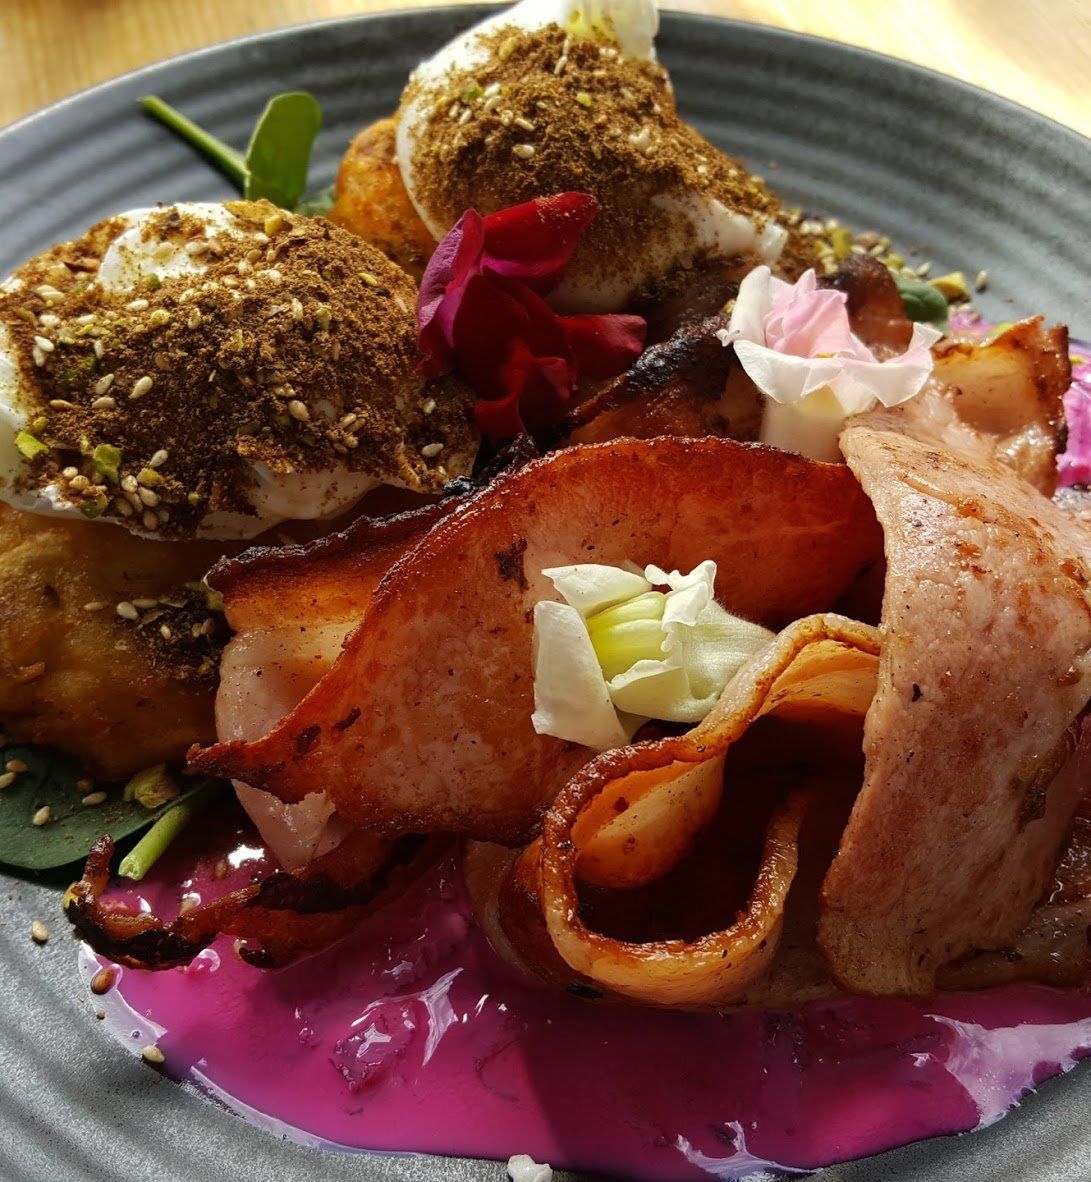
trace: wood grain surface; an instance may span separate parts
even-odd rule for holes
[[[859,45],[940,70],[1004,95],[1091,136],[1091,0],[682,0],[669,6],[775,25]],[[259,30],[329,17],[433,3],[437,0],[0,0],[0,125],[11,122],[52,101],[120,73],[181,52]]]

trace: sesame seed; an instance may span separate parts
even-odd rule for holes
[[[170,627],[166,624],[162,624],[159,629],[159,633],[163,640],[170,641],[173,637],[173,633]]]
[[[69,490],[73,492],[82,492],[87,490],[90,486],[90,480],[82,474],[78,474],[69,480],[68,485]]]
[[[291,313],[293,320],[298,321],[302,320],[304,311],[302,303],[298,298],[293,298],[290,305]]]
[[[147,310],[150,306],[150,302],[146,299],[142,298],[138,298],[131,301],[126,305],[126,309],[130,311],[137,312]]]
[[[200,326],[203,318],[200,310],[195,307],[190,312],[186,320],[186,325],[188,329],[193,330]]]
[[[153,385],[153,380],[149,375],[144,375],[135,382],[132,388],[130,395],[130,399],[137,399],[147,394],[151,389]]]
[[[330,308],[327,305],[319,304],[315,311],[315,318],[321,329],[328,329],[332,316]]]
[[[975,290],[979,292],[985,290],[988,280],[988,276],[987,271],[981,270],[978,274],[975,280]]]
[[[210,244],[207,239],[196,239],[187,243],[184,248],[187,254],[194,257],[199,256],[205,253],[209,250]]]
[[[283,277],[282,273],[276,268],[268,268],[262,272],[272,283],[279,283],[282,281]]]
[[[127,518],[132,516],[134,512],[133,506],[126,500],[120,497],[115,499],[114,506],[120,515]]]
[[[523,160],[527,160],[534,156],[535,152],[535,146],[525,143],[521,143],[513,146],[512,151],[515,156]]]
[[[116,399],[111,395],[103,395],[93,400],[91,404],[92,409],[97,410],[114,409],[116,406]]]
[[[32,825],[35,827],[42,827],[49,823],[52,818],[52,813],[49,805],[45,805],[38,809],[34,814],[32,818]]]
[[[128,601],[121,601],[116,606],[116,612],[118,616],[127,620],[134,621],[139,618],[139,613],[134,604]]]
[[[149,468],[157,469],[163,466],[167,461],[169,457],[169,452],[165,449],[158,449],[152,456],[149,461]]]
[[[288,404],[287,409],[291,417],[299,421],[308,421],[310,418],[310,414],[306,405],[301,401],[297,399],[292,399]]]
[[[462,112],[457,121],[460,126],[466,125],[471,120],[473,112],[468,106]]]
[[[490,98],[500,94],[501,88],[501,84],[497,81],[493,81],[488,84],[483,91],[484,98]]]
[[[40,323],[46,327],[55,327],[60,324],[60,317],[53,313],[46,312],[41,314],[38,318]]]
[[[165,1057],[162,1051],[156,1045],[149,1045],[142,1048],[141,1054],[144,1061],[151,1065],[162,1065],[165,1061]]]
[[[101,360],[104,355],[105,348],[102,340],[96,338],[93,342],[93,351],[97,359]]]
[[[525,131],[534,131],[536,126],[533,121],[521,116],[513,118],[513,125]]]
[[[45,353],[52,353],[55,348],[54,343],[47,338],[38,335],[34,337],[34,345]]]
[[[340,428],[347,428],[352,426],[356,421],[358,416],[354,413],[350,412],[342,417],[339,423]]]
[[[37,944],[42,945],[46,943],[51,935],[49,929],[41,920],[35,920],[31,922],[30,933],[32,940]]]
[[[152,508],[156,507],[159,503],[160,497],[153,491],[155,490],[142,486],[137,489],[137,494],[142,504],[147,507]]]
[[[22,759],[11,759],[6,762],[6,771],[19,774],[28,771],[28,766]]]
[[[160,308],[153,310],[149,318],[149,324],[154,327],[161,327],[170,321],[170,313],[165,309]]]
[[[158,530],[160,522],[157,515],[152,509],[148,508],[144,512],[142,516],[142,523],[144,528],[149,532],[154,532]]]
[[[45,365],[47,355],[35,344],[32,349],[32,359],[35,366],[42,367]]]
[[[95,807],[99,806],[105,802],[107,798],[107,792],[99,790],[84,795],[81,799],[81,804],[85,807]]]
[[[74,404],[66,400],[57,398],[59,399],[52,399],[48,402],[51,409],[60,410],[74,409]]]
[[[430,415],[435,411],[437,404],[435,398],[428,398],[422,406],[422,413],[425,415]]]
[[[84,604],[83,610],[90,612],[96,612],[102,610],[109,605],[102,601],[90,601]]]
[[[435,442],[425,445],[421,449],[421,454],[426,458],[433,458],[439,454],[444,448],[444,444],[439,442]]]
[[[158,606],[160,600],[150,597],[145,597],[141,598],[133,598],[132,603],[140,610],[149,610]]]
[[[81,326],[92,324],[95,322],[96,317],[94,313],[88,313],[76,317],[74,322]],[[44,317],[42,319],[44,323]]]
[[[63,298],[63,294],[56,288],[48,284],[43,284],[35,289],[37,295],[48,303],[52,303]]]
[[[89,984],[91,992],[97,996],[107,993],[113,986],[116,976],[116,970],[111,966],[106,966],[99,969],[92,978]]]
[[[558,58],[553,70],[554,76],[559,76],[563,74],[568,64],[568,56],[565,54]]]
[[[14,772],[7,772],[0,775],[0,790],[8,788],[15,782],[16,776]]]

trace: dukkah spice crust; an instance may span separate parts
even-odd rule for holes
[[[209,512],[253,513],[248,497],[255,462],[277,471],[315,472],[339,467],[420,491],[435,491],[470,467],[476,447],[471,392],[457,381],[428,382],[416,369],[415,283],[376,249],[326,221],[289,215],[264,202],[231,202],[226,206],[239,226],[236,233],[217,233],[182,207],[165,207],[148,222],[147,235],[201,259],[204,271],[160,280],[153,275],[134,291],[103,291],[94,278],[105,249],[128,226],[121,217],[104,221],[75,242],[59,245],[16,272],[14,289],[0,293],[0,314],[24,365],[20,398],[35,409],[18,443],[28,462],[27,487],[54,484],[89,517],[114,516],[150,534],[189,536]]]
[[[678,235],[681,219],[653,204],[653,198],[679,198],[698,193],[752,219],[759,228],[770,220],[785,223],[778,198],[739,163],[716,149],[678,116],[668,74],[657,62],[623,56],[617,46],[569,35],[556,24],[531,33],[508,26],[484,37],[488,60],[470,69],[451,72],[442,96],[427,112],[416,139],[412,165],[422,203],[440,220],[452,223],[471,206],[484,213],[547,194],[571,190],[592,194],[603,208],[581,243],[580,257],[593,259],[601,278],[608,280],[632,253],[635,244],[659,235]],[[814,254],[789,230],[788,256]],[[403,101],[403,110],[419,93],[419,84],[411,80]]]

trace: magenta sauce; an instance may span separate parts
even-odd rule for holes
[[[134,1053],[157,1041],[172,1077],[190,1082],[242,1115],[301,1142],[360,1150],[415,1151],[505,1159],[517,1151],[557,1165],[595,1169],[635,1179],[738,1178],[763,1167],[804,1168],[845,1160],[929,1136],[966,1131],[995,1121],[1041,1080],[1067,1069],[1091,1049],[1091,996],[1032,986],[939,998],[927,1005],[855,999],[813,1004],[793,1013],[719,1015],[662,1012],[580,999],[522,977],[499,961],[471,919],[453,855],[340,944],[289,968],[270,972],[247,967],[224,938],[188,968],[157,973],[121,970],[116,988],[97,1002],[107,1011],[106,1027]],[[235,826],[218,841],[192,837],[137,889],[112,896],[171,915],[185,896],[208,900],[269,873],[263,849],[248,827]],[[101,963],[85,950],[80,970],[87,981]],[[225,854],[230,873],[218,880],[213,869]]]
[[[634,1179],[739,1178],[764,1169],[803,1170],[850,1159],[935,1135],[968,1131],[995,1122],[1042,1080],[1068,1069],[1091,1050],[1091,994],[1017,986],[938,998],[926,1004],[858,999],[816,1003],[791,1013],[718,1015],[663,1012],[583,1000],[518,975],[499,960],[470,917],[456,861],[452,855],[342,943],[290,968],[270,973],[244,965],[224,939],[184,969],[153,974],[121,969],[116,988],[100,1001],[110,1032],[134,1053],[154,1041],[166,1055],[165,1069],[251,1120],[301,1142],[357,1150],[415,1151],[503,1159],[520,1152],[557,1166],[593,1169]],[[265,852],[249,826],[183,842],[138,891],[117,891],[113,897],[169,916],[185,896],[206,901],[269,873]],[[1072,400],[1091,396],[1091,347],[1075,342]],[[80,971],[87,982],[101,964],[85,947]],[[964,332],[984,331],[987,324],[961,316],[954,327]],[[219,879],[213,870],[223,857],[231,872]]]

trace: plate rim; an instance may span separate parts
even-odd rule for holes
[[[454,10],[479,10],[482,14],[499,11],[513,5],[501,3],[455,0],[454,3],[390,8],[297,22],[243,34],[166,56],[86,86],[23,115],[0,128],[0,148],[10,134],[22,131],[36,121],[120,84],[185,61],[195,60],[261,40],[291,38],[323,27],[364,25],[401,16],[425,18]],[[1015,100],[940,70],[876,50],[816,34],[802,32],[756,21],[663,6],[659,11],[660,18],[762,31],[766,35],[786,43],[803,42],[831,47],[860,61],[867,61],[927,78],[936,79],[965,95],[983,96],[1041,124],[1072,137],[1091,152],[1091,137],[1056,119]]]
[[[304,21],[244,34],[159,59],[85,87],[37,109],[0,129],[0,154],[10,145],[12,138],[34,127],[39,121],[60,114],[82,102],[109,94],[113,89],[190,62],[204,61],[258,43],[274,44],[329,28],[365,28],[371,24],[398,20],[424,20],[465,8],[467,19],[477,10],[483,14],[506,6],[488,3],[457,4],[393,9]],[[764,37],[777,46],[800,44],[822,47],[879,71],[893,72],[901,76],[937,80],[953,94],[986,99],[1000,113],[1013,108],[1024,122],[1029,115],[1032,127],[1057,128],[1068,141],[1091,150],[1091,139],[1077,130],[1017,102],[943,72],[870,49],[819,36],[750,21],[668,8],[661,15],[672,23],[735,29]],[[15,882],[44,886],[40,878],[11,875]],[[962,1138],[947,1136],[929,1138],[922,1144],[957,1141]],[[887,1154],[879,1154],[862,1160],[881,1161]],[[851,1163],[838,1163],[829,1168],[838,1171]],[[433,1157],[435,1161],[448,1162],[460,1159]],[[7,879],[10,871],[0,867],[0,875]],[[207,1096],[200,1101],[203,1106],[209,1102]],[[232,1120],[243,1119],[234,1113]],[[57,893],[50,883],[51,893]]]

